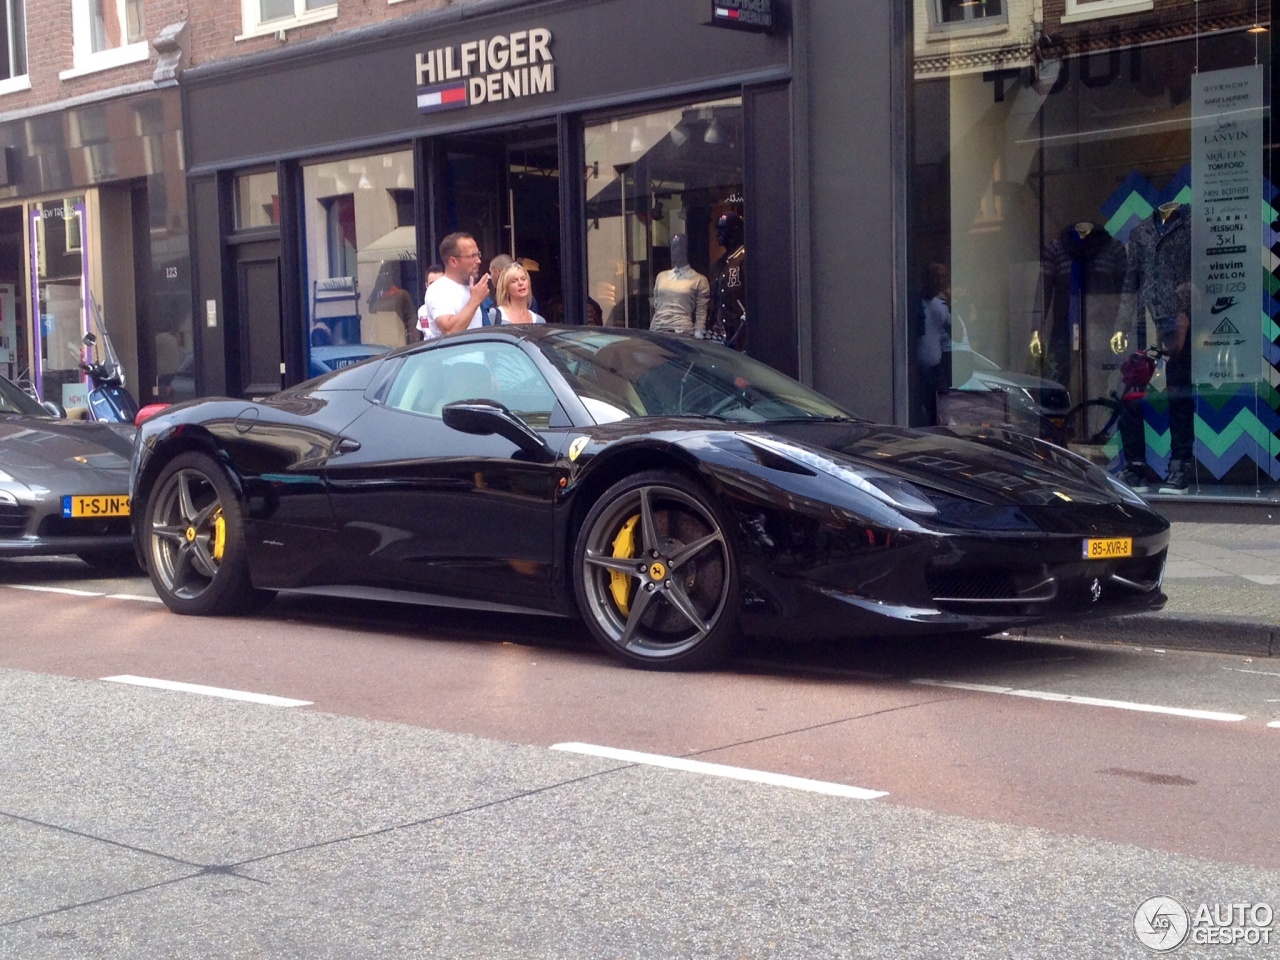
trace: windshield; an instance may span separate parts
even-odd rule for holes
[[[48,418],[53,416],[33,398],[7,379],[0,377],[0,415],[11,415],[15,414]]]
[[[540,339],[540,346],[599,424],[631,417],[698,416],[751,423],[787,420],[850,419],[852,415],[821,395],[765,365],[716,343],[656,334],[610,332],[597,330],[566,330]]]

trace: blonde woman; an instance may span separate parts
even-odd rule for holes
[[[496,298],[500,317],[499,322],[504,324],[545,323],[544,318],[530,309],[531,287],[528,273],[520,263],[516,262],[505,268],[498,277]]]

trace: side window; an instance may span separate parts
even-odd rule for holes
[[[389,407],[440,418],[444,405],[457,400],[486,399],[501,403],[532,427],[547,427],[557,403],[553,391],[533,362],[519,347],[508,343],[480,343],[437,348],[407,357],[388,392],[387,403]]]

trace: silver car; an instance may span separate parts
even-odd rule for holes
[[[130,459],[135,429],[134,425],[62,419],[8,380],[0,376],[0,557],[74,554],[92,565],[109,568],[134,564],[131,544],[128,489]]]

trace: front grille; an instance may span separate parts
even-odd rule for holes
[[[23,536],[31,515],[31,508],[17,505],[5,504],[0,504],[0,537],[13,538]]]
[[[1043,567],[1024,569],[991,567],[956,570],[934,568],[925,573],[927,588],[939,609],[972,614],[1027,614],[1053,600],[1057,593],[1058,581]]]

